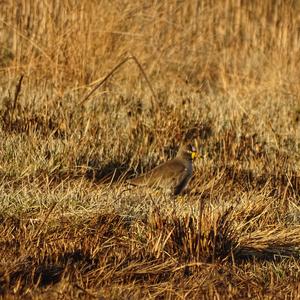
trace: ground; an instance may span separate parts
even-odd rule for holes
[[[74,1],[52,2],[4,2],[0,8],[0,118],[0,174],[0,295],[5,298],[60,299],[88,298],[109,299],[184,299],[220,299],[224,298],[295,299],[300,298],[300,210],[299,147],[300,143],[299,54],[299,1],[272,2],[194,1],[134,4],[130,1]],[[194,162],[194,176],[186,192],[177,198],[162,190],[128,186],[126,179],[138,175],[175,156],[180,144],[187,141],[194,143],[200,155]]]

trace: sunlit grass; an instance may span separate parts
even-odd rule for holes
[[[172,298],[299,298],[300,213],[299,202],[299,72],[298,1],[279,3],[254,1],[246,4],[232,1],[168,2],[155,4],[102,1],[62,1],[55,3],[17,1],[2,4],[0,24],[0,114],[1,118],[0,175],[0,294],[5,297],[59,298],[100,297],[111,299]],[[175,156],[180,143],[190,139],[198,148],[200,158],[195,161],[194,176],[186,193],[176,198],[157,190],[128,186],[126,178],[140,174]],[[146,76],[134,61],[127,61],[84,102],[85,97],[119,62],[134,54]]]

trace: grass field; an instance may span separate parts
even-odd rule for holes
[[[220,0],[151,2],[79,0],[47,1],[26,0],[7,1],[0,1],[0,221],[0,295],[5,298],[34,299],[226,299],[300,299],[300,293],[300,59],[300,1],[246,1]],[[185,194],[175,198],[160,190],[131,187],[126,184],[125,179],[142,173],[175,156],[180,144],[190,140],[197,146],[200,156],[195,162],[194,176]]]

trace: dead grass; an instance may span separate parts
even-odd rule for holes
[[[153,4],[124,1],[54,1],[50,2],[20,1],[3,1],[0,6],[0,116],[1,121],[0,174],[0,295],[6,298],[30,298],[39,299],[62,298],[139,299],[143,298],[196,299],[234,298],[299,299],[300,214],[299,197],[299,36],[299,1],[255,1],[244,3],[240,1],[171,1]],[[148,170],[175,155],[179,145],[183,140],[194,140],[202,157],[195,162],[195,175],[186,194],[175,199],[159,191],[129,187],[123,179]],[[135,54],[156,93],[154,97],[139,67],[131,61],[127,62],[83,103],[84,98],[118,63]]]

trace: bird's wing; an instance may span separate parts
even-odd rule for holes
[[[155,168],[151,171],[149,172],[153,172],[153,175],[159,176],[159,174],[161,174],[160,177],[163,179],[178,177],[178,176],[186,171],[186,167],[184,163],[180,160],[176,158],[175,159],[168,161],[162,164]]]
[[[186,172],[186,167],[182,161],[175,158],[175,159],[166,162],[156,167],[147,173],[144,174],[140,176],[129,181],[129,183],[133,184],[134,185],[150,185],[148,186],[155,185],[162,185],[159,183],[166,184],[177,185],[178,178],[182,176],[179,175]]]

